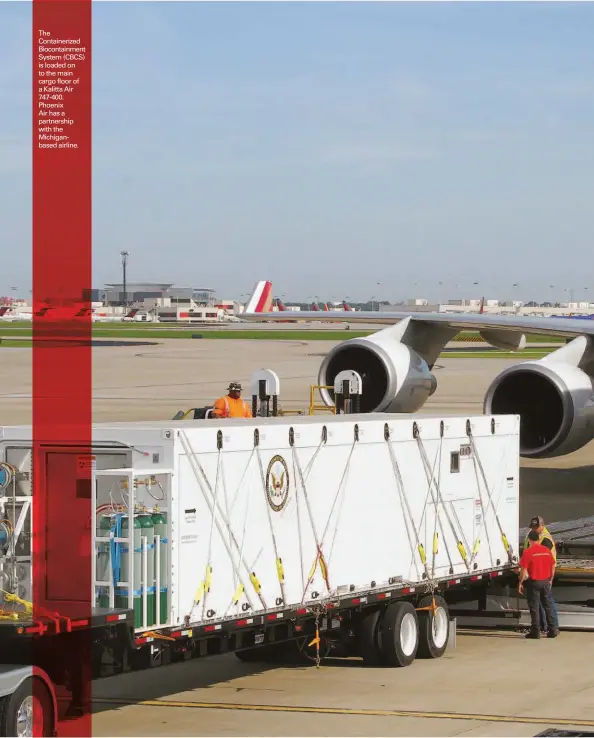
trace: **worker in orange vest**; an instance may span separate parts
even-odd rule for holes
[[[252,418],[251,408],[247,402],[241,399],[242,385],[237,382],[230,382],[228,389],[228,394],[217,399],[214,404],[213,415],[216,418]]]

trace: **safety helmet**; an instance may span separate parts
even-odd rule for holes
[[[238,382],[231,382],[229,385],[228,390],[231,391],[236,391],[240,392],[242,391],[242,387],[240,383]]]

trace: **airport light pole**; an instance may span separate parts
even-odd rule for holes
[[[123,287],[123,297],[124,307],[126,311],[128,304],[127,297],[127,284],[126,280],[127,276],[127,266],[128,260],[130,255],[128,251],[122,250],[120,253],[121,257],[123,278],[122,289]]]

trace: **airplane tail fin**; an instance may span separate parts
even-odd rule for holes
[[[312,311],[314,311],[316,312],[320,310],[319,305],[317,303],[313,303],[312,306]]]
[[[286,306],[284,304],[280,299],[281,298],[276,298],[276,305],[278,309],[278,310],[283,312],[287,310]]]
[[[345,300],[344,302],[343,300],[343,310],[346,311],[352,311],[352,309]]]
[[[482,297],[480,303],[479,310],[479,314],[483,314],[484,312],[484,303],[485,299],[486,298]]]
[[[328,304],[326,303],[324,303],[323,310],[325,311],[329,311]]]
[[[259,281],[255,286],[252,294],[246,306],[246,313],[263,313],[272,312],[272,283],[269,281]]]

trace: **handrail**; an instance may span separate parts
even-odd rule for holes
[[[315,404],[315,391],[325,389],[332,390],[335,388],[331,386],[319,385],[310,385],[310,394],[309,415],[314,415],[316,410],[336,414],[336,406],[328,406],[325,404]]]

